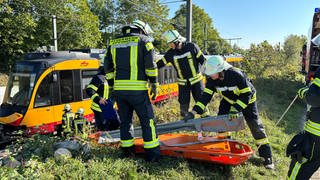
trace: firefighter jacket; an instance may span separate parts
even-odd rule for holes
[[[75,134],[79,134],[79,133],[83,132],[83,128],[87,125],[88,125],[88,123],[87,119],[83,117],[84,116],[77,113],[75,113],[74,126]]]
[[[72,132],[74,119],[75,117],[75,113],[71,112],[65,112],[62,116],[62,124],[63,132],[68,133]]]
[[[179,85],[186,85],[188,81],[189,81],[191,85],[195,84],[203,79],[202,75],[200,71],[200,66],[205,64],[206,60],[202,52],[196,44],[191,42],[184,42],[182,45],[182,49],[178,50],[179,49],[170,49],[162,58],[157,61],[157,65],[159,69],[160,68],[164,66],[169,63],[170,63],[175,67],[177,74],[177,81]]]
[[[155,51],[152,42],[153,39],[147,36],[140,34],[133,33],[129,33],[118,38],[111,40],[104,63],[105,65],[106,76],[109,83],[113,87],[115,92],[120,91],[125,93],[130,91],[130,94],[138,94],[142,91],[147,91],[147,85],[148,81],[151,83],[158,83],[158,71],[155,60]]]
[[[89,84],[86,89],[86,93],[87,93],[89,97],[91,97],[92,102],[91,109],[100,112],[102,112],[100,107],[99,104],[99,100],[102,98],[108,99],[109,97],[109,88],[108,83],[106,79],[106,77],[103,72],[99,72],[98,74],[94,76]]]
[[[218,79],[214,80],[209,77],[206,80],[206,86],[204,90],[203,94],[200,99],[193,108],[198,114],[202,114],[206,106],[210,101],[212,97],[215,92],[219,93],[223,98],[225,100],[231,104],[235,108],[240,112],[248,106],[248,104],[254,103],[256,100],[256,90],[252,84],[242,71],[236,68],[232,67],[224,71],[224,79],[222,80]]]
[[[309,107],[309,109],[307,115],[307,121],[305,125],[304,130],[314,135],[319,136],[320,136],[320,91],[320,78],[315,78],[312,82],[309,88],[306,93],[305,98]]]

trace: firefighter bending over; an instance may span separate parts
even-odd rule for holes
[[[152,31],[149,25],[139,20],[135,20],[131,25],[125,26],[122,29],[123,36],[110,41],[110,45],[104,63],[106,70],[106,74],[109,84],[113,85],[115,98],[118,106],[118,110],[121,122],[120,126],[121,148],[125,157],[130,157],[135,155],[134,142],[134,138],[132,132],[132,125],[133,111],[135,111],[139,118],[143,133],[144,146],[147,161],[157,161],[160,156],[160,151],[159,140],[156,133],[156,123],[152,106],[148,94],[148,80],[151,87],[152,99],[156,98],[158,83],[158,72],[155,60],[155,51],[152,43],[153,39],[147,35],[152,32]]]
[[[220,103],[218,115],[229,114],[229,118],[232,119],[237,118],[239,114],[237,113],[242,112],[247,123],[255,140],[256,140],[256,144],[259,148],[259,156],[263,157],[265,161],[264,162],[265,167],[269,169],[273,169],[274,165],[272,162],[272,154],[270,146],[262,124],[259,119],[257,106],[256,101],[256,90],[252,84],[243,72],[226,62],[222,56],[213,56],[208,59],[207,66],[205,72],[207,77],[206,86],[204,90],[203,94],[196,104],[193,108],[192,112],[189,112],[184,120],[193,119],[196,113],[202,114],[206,106],[210,101],[214,93],[219,93],[222,97]]]
[[[119,128],[120,121],[116,115],[116,119],[111,119],[106,116],[107,112],[103,111],[104,107],[108,105],[108,103],[112,102],[110,99],[108,102],[108,98],[110,98],[110,91],[108,83],[106,79],[104,68],[105,67],[100,67],[99,70],[98,74],[94,76],[89,84],[86,89],[86,93],[91,97],[92,103],[91,108],[94,112],[95,124],[96,129],[102,131],[110,130],[114,130]]]
[[[298,95],[301,99],[305,99],[308,105],[308,111],[306,116],[307,120],[304,127],[304,131],[300,133],[293,138],[288,145],[287,150],[287,156],[291,156],[292,160],[291,159],[290,167],[288,173],[288,179],[293,180],[295,179],[300,180],[308,179],[319,169],[320,165],[320,109],[320,68],[318,68],[315,74],[315,79],[311,83],[310,87],[305,87],[298,90]]]

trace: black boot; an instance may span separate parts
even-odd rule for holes
[[[132,147],[121,147],[122,153],[122,157],[125,158],[131,158],[135,157],[135,153],[136,155],[135,150],[135,146],[130,146]]]
[[[189,109],[189,104],[180,104],[180,114],[183,119],[187,114]]]
[[[262,144],[258,150],[259,154],[260,157],[264,158],[264,166],[268,169],[274,169],[274,165],[272,161],[272,155],[271,148],[269,144],[264,144],[263,146]]]
[[[264,164],[265,168],[270,169],[274,169],[274,163],[272,161],[272,157],[268,157],[270,158],[265,158]]]
[[[160,146],[156,146],[158,147],[148,149],[144,149],[145,151],[145,158],[147,162],[157,162],[159,161],[161,157],[160,150]]]

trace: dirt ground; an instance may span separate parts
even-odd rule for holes
[[[8,75],[1,73],[0,74],[0,86],[6,86],[8,79]]]

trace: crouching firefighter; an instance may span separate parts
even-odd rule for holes
[[[109,105],[114,106],[112,105],[111,105],[112,101],[109,99],[111,94],[110,90],[112,90],[112,87],[109,87],[106,77],[103,65],[102,67],[99,68],[99,73],[94,76],[89,84],[86,89],[86,93],[91,97],[92,103],[91,108],[94,112],[95,124],[96,129],[102,131],[110,130],[114,130],[119,128],[120,121],[118,117],[117,115],[115,119],[110,119],[105,115],[109,113],[104,111],[103,112],[104,107]]]
[[[262,124],[259,119],[256,101],[256,90],[252,84],[243,72],[226,62],[222,56],[213,56],[208,59],[206,70],[204,72],[207,77],[206,86],[200,100],[197,101],[191,112],[189,112],[185,119],[186,120],[194,118],[195,114],[202,114],[206,106],[210,101],[215,92],[219,93],[222,97],[220,103],[218,115],[229,114],[229,119],[233,119],[238,117],[240,112],[242,112],[254,138],[258,147],[259,155],[265,159],[264,164],[266,168],[273,169],[274,165],[272,162],[272,154],[270,146]]]
[[[132,125],[133,111],[135,111],[139,118],[143,134],[144,146],[147,161],[157,161],[160,156],[160,148],[159,140],[156,133],[156,123],[152,106],[149,98],[147,84],[151,85],[152,100],[155,100],[158,84],[158,72],[155,60],[155,51],[152,43],[153,39],[147,35],[152,32],[152,31],[148,24],[138,20],[135,20],[131,25],[125,26],[122,29],[123,36],[115,39],[111,40],[104,63],[106,69],[107,77],[114,77],[112,78],[108,79],[109,85],[113,85],[115,98],[118,106],[118,110],[121,122],[120,126],[121,148],[125,157],[135,156],[134,137],[131,130]]]
[[[320,68],[318,68],[315,74],[315,79],[311,83],[310,87],[305,87],[298,90],[298,95],[301,99],[305,99],[308,105],[308,111],[306,117],[306,122],[304,127],[304,131],[300,133],[293,138],[288,145],[287,150],[287,156],[291,156],[292,160],[291,159],[290,167],[288,173],[288,179],[292,180],[296,179],[301,180],[309,179],[313,174],[315,172],[319,169],[320,165]]]

